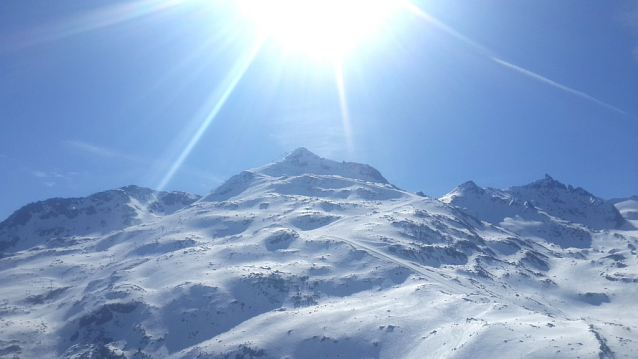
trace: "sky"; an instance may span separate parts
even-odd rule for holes
[[[313,33],[293,26],[310,26],[317,11],[289,16],[287,9],[251,11],[250,1],[242,8],[239,0],[195,0],[78,1],[0,0],[0,221],[27,203],[54,197],[79,197],[132,184],[157,189],[206,194],[234,174],[275,161],[301,146],[325,158],[369,164],[379,170],[394,186],[438,198],[469,179],[484,187],[502,188],[529,183],[548,174],[563,183],[582,187],[603,199],[638,195],[638,0],[556,0],[413,1],[384,12],[373,26],[325,26]],[[367,8],[347,16],[346,25],[358,21]],[[315,43],[312,35],[320,37],[336,29],[339,33]],[[299,35],[295,47],[287,36]],[[272,30],[283,23],[290,27]]]

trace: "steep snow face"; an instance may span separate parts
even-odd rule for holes
[[[587,248],[591,243],[591,236],[587,228],[598,230],[620,228],[626,221],[612,204],[592,195],[583,189],[566,186],[547,175],[544,179],[522,186],[510,187],[504,190],[489,188],[481,188],[472,182],[466,182],[439,200],[463,208],[469,213],[481,219],[527,237],[540,238],[564,247]]]
[[[614,199],[609,202],[614,203],[614,205],[625,219],[631,223],[632,223],[634,227],[638,228],[638,196],[631,196],[633,197],[622,199]]]
[[[0,251],[15,251],[29,248],[40,243],[56,237],[63,237],[71,235],[98,235],[125,228],[159,216],[170,214],[198,200],[200,196],[190,194],[182,192],[160,192],[135,186],[129,186],[121,188],[102,192],[83,198],[55,198],[44,201],[35,202],[21,208],[0,224]]]
[[[435,199],[404,192],[382,181],[369,181],[344,172],[270,175],[257,169],[239,173],[202,199],[166,215],[142,211],[133,223],[109,232],[81,236],[77,226],[52,239],[0,254],[0,356],[47,358],[349,358],[502,357],[505,350],[510,357],[632,357],[638,350],[638,313],[625,310],[634,306],[638,273],[638,231],[619,229],[598,231],[551,216],[530,204],[527,211],[536,210],[539,218],[584,231],[590,240],[580,248],[561,248],[536,237],[521,235],[499,225],[482,222],[471,212]],[[457,194],[510,198],[512,194],[484,189],[469,183],[457,188]],[[22,226],[33,229],[38,224],[29,218]],[[121,199],[118,207],[141,201]],[[109,218],[106,211],[97,211],[96,218]]]

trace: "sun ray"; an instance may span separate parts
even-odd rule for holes
[[[196,132],[182,151],[169,170],[164,176],[156,188],[159,190],[164,190],[175,174],[180,168],[197,143],[213,121],[245,73],[263,44],[263,40],[260,40],[248,51],[244,58],[240,60],[229,74],[224,82],[224,85],[219,87],[217,91],[211,95],[202,107],[202,109],[211,108],[204,117],[201,124]]]
[[[343,129],[344,135],[346,139],[346,143],[348,152],[348,155],[352,158],[354,150],[353,139],[350,115],[348,107],[345,88],[344,83],[343,70],[343,66],[341,62],[337,61],[338,62],[334,62],[334,67],[336,80],[339,99],[341,118]]]

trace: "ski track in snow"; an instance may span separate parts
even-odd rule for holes
[[[456,294],[469,294],[470,292],[468,289],[459,285],[454,285],[451,281],[428,269],[417,265],[408,261],[400,259],[394,256],[390,255],[366,245],[357,240],[328,235],[323,235],[323,237],[333,239],[347,243],[356,248],[361,248],[372,254],[380,259],[384,259],[403,267],[410,269],[442,287]]]

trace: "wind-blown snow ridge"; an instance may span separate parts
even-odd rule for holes
[[[0,224],[0,284],[0,357],[91,359],[193,358],[477,358],[500,357],[552,358],[633,357],[638,350],[638,314],[634,311],[638,273],[638,231],[625,223],[618,229],[605,202],[583,190],[565,186],[549,177],[526,186],[495,190],[467,182],[440,200],[409,193],[390,185],[372,166],[324,160],[301,148],[280,161],[235,175],[203,198],[183,193],[157,192],[136,187],[121,188],[78,199],[54,199],[28,205]],[[628,214],[634,204],[629,200],[616,203]]]

